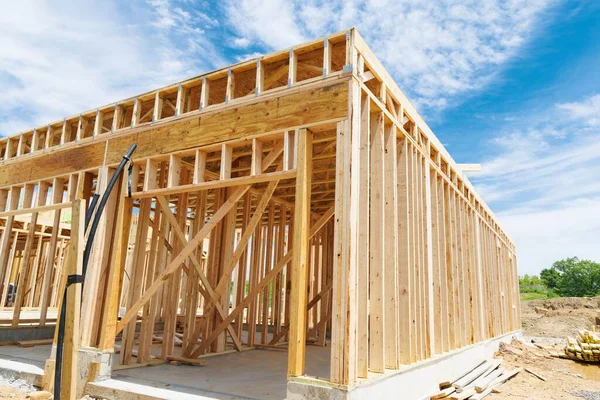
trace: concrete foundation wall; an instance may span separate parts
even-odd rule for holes
[[[402,370],[380,375],[364,382],[349,390],[329,386],[324,383],[320,385],[316,379],[313,383],[305,380],[289,381],[287,388],[287,400],[319,400],[323,399],[346,400],[373,400],[395,398],[406,400],[417,400],[426,399],[438,390],[438,382],[456,378],[478,362],[491,357],[497,350],[501,342],[509,342],[513,337],[522,338],[522,331],[515,331],[505,335],[463,348],[453,352],[435,357],[407,367]]]
[[[54,335],[55,325],[39,327],[29,327],[7,328],[0,329],[0,342],[5,343],[15,343],[19,341],[23,341],[47,339],[52,339]]]

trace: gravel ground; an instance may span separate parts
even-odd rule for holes
[[[584,390],[578,390],[571,393],[575,396],[587,400],[600,400],[600,392],[594,391],[595,392]]]
[[[9,387],[17,390],[23,392],[30,392],[36,390],[33,386],[29,385],[26,381],[19,379],[15,379],[13,378],[9,379],[2,377],[0,377],[0,386],[5,387]]]
[[[527,344],[532,343],[548,343],[553,344],[566,345],[566,339],[563,337],[553,337],[531,336],[524,336],[523,338],[523,342]]]

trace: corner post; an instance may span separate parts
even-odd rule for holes
[[[364,247],[359,245],[365,240],[365,229],[358,217],[360,208],[366,206],[360,203],[367,189],[360,180],[363,169],[367,168],[365,152],[369,149],[364,147],[364,136],[365,132],[361,132],[361,87],[352,79],[349,83],[348,101],[349,119],[339,122],[337,126],[336,165],[336,196],[335,211],[332,313],[331,365],[330,378],[332,383],[351,386],[357,381],[358,347],[357,335],[359,306],[357,288],[361,283],[357,277],[359,270],[364,271],[368,266],[361,263]]]

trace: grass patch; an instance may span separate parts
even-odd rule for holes
[[[551,291],[546,291],[548,292],[532,292],[520,293],[520,297],[521,301],[540,300],[544,300],[559,297],[557,294]]]
[[[521,301],[539,300],[543,300],[548,299],[547,294],[543,293],[529,292],[531,293],[520,293],[520,297]]]

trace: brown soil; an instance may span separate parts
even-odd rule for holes
[[[522,302],[522,312],[523,334],[526,336],[542,336],[559,337],[574,336],[577,329],[588,329],[592,326],[600,322],[600,297],[592,298],[559,298],[544,300],[535,300]],[[541,311],[536,312],[536,307],[548,310],[547,313]]]
[[[26,399],[27,397],[27,393],[19,391],[16,389],[9,387],[0,387],[0,399]]]
[[[18,399],[41,400],[48,400],[52,397],[49,392],[39,391],[29,392],[25,391],[9,386],[0,386],[0,399]]]
[[[526,368],[543,377],[546,381],[540,379],[527,371],[523,370],[512,379],[498,388],[501,393],[488,395],[489,400],[502,399],[554,400],[582,400],[577,394],[593,394],[588,397],[582,397],[591,399],[600,398],[595,396],[600,396],[600,366],[584,363],[580,363],[570,360],[550,356],[550,353],[542,349],[534,348],[514,340],[511,345],[502,347],[498,354],[503,360],[502,367],[511,370],[518,367]],[[562,350],[563,345],[553,345],[556,351]]]
[[[567,336],[575,336],[577,329],[588,329],[598,323],[597,318],[600,318],[600,297],[595,298],[559,298],[547,300],[538,300],[522,302],[523,335],[527,336],[544,337],[539,340],[549,351],[518,342],[502,347],[498,354],[504,359],[502,366],[510,369],[518,367],[527,368],[544,377],[545,382],[524,370],[499,388],[501,393],[489,395],[486,399],[494,400],[498,399],[557,400],[591,400],[600,399],[600,364],[583,363],[551,356],[550,353],[563,353],[564,342],[552,338],[563,339]]]

